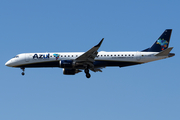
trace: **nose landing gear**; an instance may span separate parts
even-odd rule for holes
[[[25,68],[23,67],[21,68],[23,72],[21,74],[24,76],[25,75],[24,70],[25,72]]]

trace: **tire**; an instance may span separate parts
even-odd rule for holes
[[[24,72],[21,73],[24,77],[25,73]]]
[[[88,73],[87,75],[86,73],[86,77],[89,78],[92,76]]]

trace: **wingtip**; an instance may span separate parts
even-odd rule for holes
[[[104,39],[103,37],[102,40],[94,47],[100,47]]]

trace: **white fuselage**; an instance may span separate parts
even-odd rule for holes
[[[33,64],[45,63],[49,63],[58,62],[62,60],[74,60],[83,54],[85,52],[68,52],[60,53],[56,52],[50,53],[46,52],[48,53],[25,53],[19,54],[13,58],[8,61],[5,65],[11,67],[22,67],[20,66],[29,67],[60,67],[56,65],[39,66],[37,65],[34,66]],[[137,63],[138,64],[145,63],[161,59],[168,58],[168,56],[155,56],[155,55],[160,52],[138,52],[140,51],[134,52],[105,52],[101,51],[103,52],[98,52],[98,53],[97,57],[94,58],[95,62],[97,61],[104,62],[102,61],[111,62],[118,62],[117,66],[121,66],[121,62]],[[107,66],[111,66],[109,63]],[[106,67],[106,64],[105,66],[100,66],[102,67]],[[55,56],[55,54],[57,55],[59,56]],[[111,65],[114,66],[115,66],[117,65]],[[127,64],[126,66],[128,66]]]

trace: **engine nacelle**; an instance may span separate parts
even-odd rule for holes
[[[72,60],[61,60],[59,63],[61,68],[74,68],[75,64],[76,63]]]
[[[76,73],[83,72],[77,69],[67,69],[63,68],[63,74],[66,75],[75,75]]]
[[[79,63],[72,60],[63,60],[59,61],[59,64],[61,68],[66,68],[73,69],[77,68],[75,69],[83,69],[84,68],[84,64],[83,63]]]

